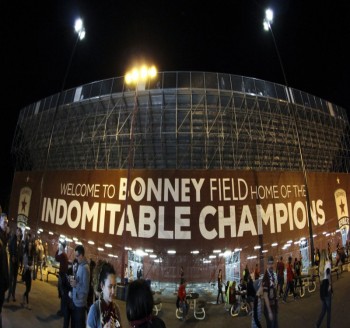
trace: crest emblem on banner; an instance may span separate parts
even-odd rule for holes
[[[339,229],[347,231],[346,232],[346,237],[349,233],[349,215],[347,199],[345,190],[341,189],[337,189],[334,194],[335,198],[337,213],[337,214]]]
[[[30,189],[27,185],[26,187],[21,188],[20,193],[18,206],[17,217],[17,226],[21,228],[22,228],[26,227],[28,219],[32,192],[31,187]]]

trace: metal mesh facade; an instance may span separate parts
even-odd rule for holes
[[[157,78],[145,84],[132,88],[126,86],[122,77],[90,83],[43,99],[22,109],[18,119],[12,150],[16,163],[16,171],[31,170],[94,169],[156,168],[187,169],[238,169],[302,171],[297,131],[306,169],[311,171],[330,172],[350,172],[350,156],[349,123],[345,109],[319,98],[295,89],[288,89],[282,85],[252,78],[228,74],[195,72],[159,72]]]

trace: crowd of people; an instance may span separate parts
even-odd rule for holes
[[[70,263],[66,250],[67,245],[64,241],[60,241],[54,257],[59,264],[58,291],[60,302],[60,307],[57,314],[63,317],[63,327],[121,327],[123,315],[114,299],[116,295],[116,273],[112,264],[101,259],[96,263],[87,259],[83,245],[77,245],[74,250],[74,260]],[[31,310],[30,295],[33,279],[43,279],[43,271],[45,267],[48,255],[47,244],[27,233],[23,236],[22,229],[16,227],[14,231],[10,231],[6,214],[1,212],[0,221],[0,327],[2,327],[2,309],[4,302],[16,302],[16,295],[17,277],[21,276],[25,289],[20,300],[23,308]],[[252,318],[252,327],[261,327],[262,316],[264,315],[267,327],[278,327],[278,308],[280,302],[286,303],[288,297],[291,293],[294,299],[298,298],[295,288],[302,285],[301,275],[302,269],[302,259],[289,257],[284,261],[282,255],[275,264],[273,256],[268,256],[267,267],[264,272],[260,272],[258,263],[250,272],[246,264],[242,274],[242,278],[236,289],[245,292],[249,313]],[[154,303],[152,293],[149,282],[142,279],[143,273],[139,265],[134,279],[133,267],[126,265],[125,270],[124,283],[128,285],[126,300],[126,317],[131,327],[165,327],[165,323],[159,318],[152,315]],[[340,265],[345,262],[344,249],[338,246],[335,261],[330,260],[329,249],[320,252],[316,247],[314,261],[318,269],[320,280],[320,294],[322,307],[315,326],[319,327],[327,313],[327,327],[331,323],[332,282],[331,273],[332,266]],[[187,320],[188,308],[186,289],[187,284],[183,267],[180,268],[180,282],[177,294],[176,306],[182,309],[183,320]],[[228,286],[236,288],[236,285],[223,284],[223,270],[219,267],[217,277],[218,293],[216,299],[217,304],[228,302],[228,294],[222,290]]]
[[[63,317],[63,327],[83,328],[88,327],[93,328],[122,327],[122,315],[115,300],[116,292],[116,273],[112,264],[104,260],[99,260],[97,264],[92,260],[88,261],[83,245],[77,245],[74,250],[74,260],[70,262],[67,254],[65,241],[60,240],[54,258],[59,263],[58,286],[58,293],[60,304],[57,314]],[[43,271],[48,254],[47,249],[39,238],[33,238],[29,232],[23,236],[22,228],[16,227],[15,231],[11,231],[8,222],[6,213],[0,213],[0,328],[2,328],[2,310],[4,302],[16,301],[16,291],[17,279],[20,275],[25,287],[21,300],[21,306],[31,311],[30,298],[32,283],[40,273],[40,280],[43,280]],[[128,272],[128,291],[126,297],[126,311],[125,315],[131,327],[138,328],[165,328],[165,322],[152,314],[154,304],[152,291],[148,282],[142,278],[142,269],[138,266],[137,279],[133,279],[132,266]]]
[[[243,295],[247,304],[249,313],[252,317],[251,327],[262,327],[262,313],[265,317],[266,327],[278,327],[278,318],[279,298],[284,303],[286,303],[288,296],[292,294],[294,301],[299,297],[295,290],[298,286],[302,287],[302,257],[293,259],[290,255],[285,263],[281,255],[275,265],[273,256],[269,256],[267,262],[267,267],[263,275],[260,275],[260,271],[257,264],[254,270],[249,271],[247,264],[243,271],[242,278],[236,288],[236,282],[227,281],[226,286],[226,290],[230,288],[234,290],[234,298],[229,292],[225,292],[226,302],[234,306],[237,301],[236,295]],[[331,269],[333,265],[337,266],[339,260],[344,264],[345,258],[337,246],[337,254],[336,263],[333,263],[329,257],[329,250],[322,253],[316,248],[315,253],[315,263],[319,275],[320,285],[320,295],[322,306],[319,316],[314,326],[319,328],[326,314],[327,316],[327,327],[330,327],[331,317],[331,302],[333,290],[332,285]],[[222,279],[222,269],[219,268],[217,278],[218,294],[216,303],[219,304],[220,298],[223,303],[222,290],[223,286]]]

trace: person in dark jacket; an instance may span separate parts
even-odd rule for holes
[[[61,316],[65,316],[65,311],[67,310],[67,306],[66,299],[63,297],[64,293],[64,284],[66,280],[68,269],[69,262],[68,257],[65,251],[66,246],[66,242],[64,240],[60,240],[59,243],[58,248],[55,254],[55,260],[60,263],[59,264],[59,269],[58,286],[57,284],[58,289],[58,293],[60,300],[60,308],[57,313],[57,315]]]
[[[0,328],[2,328],[2,309],[5,298],[5,294],[9,287],[9,274],[8,270],[7,251],[7,245],[9,238],[9,231],[7,215],[5,213],[1,213],[0,216],[0,278],[1,276],[0,283]]]
[[[24,267],[22,277],[22,279],[25,283],[26,288],[21,303],[22,307],[26,306],[28,310],[31,310],[31,307],[29,303],[29,294],[31,290],[32,283],[32,279],[34,268],[34,246],[32,241],[28,241],[25,246],[24,253],[23,265]]]
[[[316,327],[320,327],[324,317],[327,312],[327,328],[331,327],[331,304],[333,289],[332,290],[331,272],[330,268],[326,268],[326,278],[322,280],[320,287],[320,296],[322,303],[322,309],[316,324]]]
[[[16,232],[12,237],[9,244],[9,263],[10,269],[9,280],[10,284],[9,285],[9,289],[7,299],[7,303],[8,301],[9,303],[11,295],[14,303],[16,301],[15,294],[17,282],[17,277],[19,269],[20,255],[22,251],[22,232],[21,228],[17,227]]]
[[[259,279],[257,282],[257,290],[255,294],[253,305],[252,323],[251,327],[254,328],[262,328],[261,322],[262,316],[262,304],[263,288],[262,283]]]
[[[254,283],[251,276],[250,275],[248,279],[247,290],[247,301],[248,305],[249,315],[252,315],[253,311],[253,303],[256,295],[256,291],[254,285]]]
[[[129,285],[126,302],[126,312],[127,318],[131,327],[136,328],[165,328],[166,326],[163,320],[157,317],[152,314],[154,304],[152,292],[150,287],[144,279],[139,279],[134,281]]]
[[[223,282],[222,269],[219,269],[217,280],[218,288],[218,292],[216,304],[219,304],[219,298],[221,294],[221,303],[224,303],[223,293],[222,289],[223,285]]]

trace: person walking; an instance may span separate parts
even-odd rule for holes
[[[318,319],[316,323],[316,328],[320,327],[324,317],[327,312],[327,328],[330,328],[331,324],[331,303],[333,291],[332,286],[331,273],[331,269],[327,267],[326,272],[326,278],[322,280],[320,287],[320,296],[322,304],[322,307],[321,312]]]
[[[69,328],[70,326],[73,327],[73,307],[72,292],[72,288],[70,285],[70,276],[72,276],[76,275],[78,262],[77,259],[74,259],[72,264],[68,266],[67,276],[64,285],[62,298],[63,297],[65,298],[64,303],[66,306],[63,317],[63,328]]]
[[[92,304],[89,310],[87,320],[87,328],[103,328],[107,326],[110,327],[122,327],[122,323],[119,306],[113,300],[116,288],[116,273],[114,267],[109,263],[105,261],[99,261],[93,273],[93,284],[95,293],[98,295],[98,299]]]
[[[89,264],[85,256],[85,250],[82,244],[75,247],[75,256],[78,261],[78,267],[77,271],[76,276],[71,277],[70,282],[72,288],[73,300],[73,323],[75,328],[85,328],[86,324],[86,314],[87,300],[89,291],[90,275],[90,271]]]
[[[302,287],[302,282],[301,278],[302,264],[301,257],[300,259],[296,258],[295,257],[294,266],[294,271],[295,277],[294,275],[295,283],[294,285],[296,289],[299,281],[299,285],[301,289]]]
[[[243,280],[246,285],[247,285],[250,274],[248,267],[248,265],[247,263],[243,272]]]
[[[134,277],[133,268],[130,264],[129,269],[129,276],[128,281],[130,284],[133,280],[134,282]]]
[[[253,307],[252,321],[251,328],[262,328],[261,322],[262,316],[262,301],[261,299],[263,295],[263,286],[260,280],[255,282],[257,282],[257,290],[254,298]]]
[[[143,279],[138,279],[131,283],[129,286],[126,302],[126,312],[127,318],[129,322],[129,326],[133,328],[167,328],[164,322],[160,317],[152,315],[154,304],[153,296],[149,284]]]
[[[128,285],[129,279],[129,272],[127,263],[126,262],[124,269],[124,284],[125,286]]]
[[[141,279],[142,277],[142,270],[140,265],[139,264],[137,271],[137,279]]]
[[[296,299],[296,295],[294,287],[294,273],[292,263],[292,259],[291,255],[288,259],[287,268],[287,282],[286,287],[283,298],[283,303],[285,303],[289,293],[289,289],[293,294],[294,300]]]
[[[58,286],[58,293],[60,300],[60,308],[57,312],[57,315],[61,316],[65,316],[65,312],[67,309],[66,299],[63,297],[64,293],[66,279],[67,277],[68,268],[69,260],[68,262],[68,257],[65,251],[66,246],[66,242],[64,240],[60,240],[58,246],[58,248],[55,254],[55,260],[60,263],[59,264],[59,269]]]
[[[21,228],[17,227],[15,233],[12,237],[9,244],[9,265],[10,269],[9,273],[9,281],[10,281],[8,294],[7,299],[7,303],[8,301],[9,303],[11,295],[14,303],[16,300],[15,294],[17,283],[17,279],[19,268],[19,258],[21,251],[22,244],[21,242],[22,236],[22,232]]]
[[[40,272],[40,280],[43,281],[43,273],[44,249],[41,239],[38,239],[37,244],[37,249],[36,247],[37,255],[37,259],[36,274],[35,274],[37,278],[38,269]]]
[[[265,271],[262,284],[263,284],[264,311],[264,314],[267,328],[278,328],[278,310],[277,289],[277,285],[273,270],[274,260],[272,256],[268,257],[267,267],[266,271]]]
[[[0,283],[0,328],[2,328],[2,309],[4,302],[5,298],[5,294],[9,287],[9,273],[8,268],[7,249],[7,245],[9,238],[9,234],[10,230],[8,226],[8,219],[6,213],[1,213],[0,216],[0,278],[1,276]]]
[[[219,298],[221,294],[221,303],[224,303],[223,292],[222,290],[223,284],[222,269],[219,269],[218,276],[217,275],[218,292],[216,304],[219,304]]]
[[[44,269],[46,269],[48,265],[48,244],[46,241],[43,245],[44,251],[44,266],[43,264]]]
[[[277,288],[278,294],[280,298],[283,297],[284,278],[284,273],[285,267],[282,256],[280,256],[280,258],[278,262],[277,263],[276,269],[277,279]]]
[[[96,262],[92,259],[90,259],[89,267],[90,269],[90,277],[89,290],[87,302],[87,312],[88,312],[91,306],[95,301],[95,293],[93,283],[93,279],[96,266]]]
[[[254,273],[254,280],[258,280],[260,276],[260,272],[259,268],[258,263],[256,263]]]
[[[184,280],[185,280],[184,277],[184,271],[183,266],[181,266],[180,271],[180,285],[183,284]]]
[[[22,280],[24,281],[26,289],[23,295],[21,305],[31,311],[31,307],[29,303],[29,294],[31,290],[32,283],[32,279],[34,268],[34,245],[32,241],[27,241],[25,246],[24,253],[23,264],[24,268],[22,276]]]
[[[254,282],[251,276],[248,279],[247,289],[246,300],[247,298],[248,310],[249,311],[248,314],[250,315],[254,314],[253,313],[254,300],[256,295],[256,290],[254,286]],[[257,279],[256,281],[258,281]]]
[[[188,312],[188,308],[189,306],[187,302],[186,295],[186,289],[187,283],[185,279],[183,279],[183,283],[179,286],[177,297],[177,303],[176,301],[177,308],[180,308],[181,306],[182,312],[182,319],[183,321],[187,319],[186,318]]]

